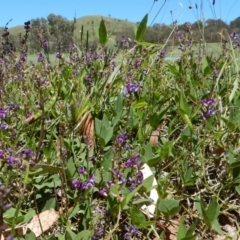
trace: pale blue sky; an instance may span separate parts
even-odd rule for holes
[[[74,19],[75,13],[77,18],[88,15],[97,15],[106,16],[110,15],[115,18],[126,19],[133,22],[140,21],[146,13],[148,13],[154,3],[152,10],[150,13],[148,24],[152,23],[161,6],[164,5],[154,22],[170,24],[172,21],[172,17],[180,23],[193,22],[200,18],[204,15],[205,20],[211,18],[216,19],[220,18],[228,23],[236,18],[240,16],[240,0],[215,0],[215,6],[212,5],[213,0],[160,0],[156,1],[152,0],[4,0],[0,0],[2,2],[0,10],[0,26],[4,26],[10,19],[14,19],[10,22],[9,27],[21,25],[26,21],[39,17],[46,17],[51,13],[58,14],[70,20]],[[193,9],[188,9],[189,5],[193,5]],[[201,13],[201,1],[202,5],[203,13]],[[195,3],[198,7],[197,11]]]

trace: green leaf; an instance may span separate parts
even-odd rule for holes
[[[133,102],[132,105],[133,108],[135,109],[144,108],[148,106],[148,103],[142,99],[141,100]]]
[[[56,199],[54,198],[49,199],[48,201],[46,201],[42,210],[43,211],[48,210],[53,208],[53,210],[56,206]]]
[[[146,14],[140,23],[137,30],[136,35],[136,40],[137,42],[141,42],[145,34],[147,28],[148,14]]]
[[[169,217],[173,216],[178,213],[180,209],[179,202],[178,200],[172,199],[162,199],[159,204],[158,209],[158,210],[166,216]]]
[[[100,23],[99,30],[98,29],[99,40],[100,44],[104,46],[106,44],[107,40],[107,32],[105,24],[103,18]]]
[[[27,213],[24,215],[24,219],[23,223],[27,223],[30,222],[30,221],[36,213],[35,210],[31,209],[29,209]]]
[[[220,206],[218,204],[216,197],[214,196],[206,211],[206,214],[208,218],[211,223],[212,224],[218,217],[220,210]]]
[[[35,240],[36,238],[35,234],[29,229],[28,228],[26,235],[25,236],[25,240]]]
[[[191,111],[187,101],[184,94],[182,90],[180,91],[179,92],[179,107],[185,114],[190,115]]]
[[[196,198],[195,202],[196,208],[200,214],[203,218],[204,221],[208,228],[211,228],[211,224],[210,219],[209,221],[205,208],[206,210],[206,205],[203,201],[201,197],[200,198]]]
[[[65,233],[65,240],[72,240],[76,239],[76,234],[70,230],[68,229]]]
[[[130,213],[131,222],[132,222],[134,226],[139,227],[139,225],[140,225],[145,222],[146,224],[146,219],[144,214],[138,209],[140,208],[132,207],[131,206],[130,210],[129,214]]]
[[[147,143],[145,149],[143,156],[144,158],[144,162],[148,162],[148,160],[152,159],[153,155],[152,146],[150,143]]]
[[[240,185],[236,186],[235,187],[236,192],[240,195]]]
[[[214,222],[212,222],[212,228],[218,232],[220,234],[224,234],[221,228],[217,219],[216,218]]]
[[[149,159],[146,163],[151,167],[156,165],[157,163],[158,165],[161,160],[163,158],[160,156],[156,156],[156,157]]]
[[[191,121],[189,117],[183,110],[179,108],[179,112],[181,116],[188,126],[191,131],[193,131],[193,126]]]
[[[91,235],[92,235],[90,230],[84,230],[79,233],[77,235],[74,240],[87,240],[91,239]]]
[[[69,210],[68,208],[68,219],[70,219],[76,215],[79,211],[80,210],[80,206],[79,205],[75,205],[75,206],[70,208]]]
[[[192,239],[193,240],[195,239],[194,232],[199,221],[199,219],[196,219],[194,222],[187,231],[186,236],[187,237]]]
[[[172,141],[168,141],[164,143],[161,148],[160,153],[161,158],[166,158],[170,156],[173,156],[172,150],[173,148],[173,143]]]
[[[179,227],[177,235],[177,240],[182,240],[186,235],[186,228],[184,222],[184,216],[181,216],[180,223],[179,222]]]
[[[60,167],[44,164],[39,164],[35,165],[35,166],[31,168],[31,172],[28,174],[32,174],[36,175],[35,174],[39,175],[46,174],[59,174],[61,172],[66,171],[61,167]]]
[[[96,118],[95,121],[95,126],[96,134],[100,139],[100,144],[103,146],[105,146],[109,141],[112,138],[113,134],[113,127],[109,127],[111,126],[111,122],[110,124],[109,121],[106,115],[104,115],[102,121]]]

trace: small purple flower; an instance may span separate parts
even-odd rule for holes
[[[82,185],[78,179],[73,179],[72,182],[73,187],[77,189],[81,189],[82,186],[80,185]]]
[[[165,58],[166,56],[166,51],[167,50],[163,49],[161,50],[160,50],[158,54],[159,54],[160,58]]]
[[[101,188],[103,189],[99,190],[99,194],[103,196],[107,196],[107,193],[105,188]]]
[[[140,59],[136,59],[135,62],[134,66],[135,68],[136,69],[140,67],[142,62]]]
[[[26,149],[24,152],[26,156],[32,157],[31,156],[33,155],[33,151],[30,149]]]
[[[4,157],[4,151],[2,150],[0,150],[0,159],[3,159]]]
[[[136,187],[136,186],[133,182],[129,188],[130,191],[133,191]]]
[[[11,164],[16,164],[17,161],[15,157],[14,156],[10,156],[8,160],[8,163]]]
[[[124,143],[128,140],[128,136],[123,134],[119,134],[121,135],[118,135],[116,140],[119,145],[123,144]]]
[[[215,103],[214,99],[203,99],[201,102],[202,106],[208,107],[214,105]]]
[[[89,180],[89,182],[94,183],[96,181],[96,177],[92,174]]]
[[[56,58],[60,59],[62,57],[61,53],[57,52],[55,56],[56,56]]]
[[[5,118],[7,114],[7,108],[1,108],[0,111],[0,118]]]
[[[134,156],[128,159],[125,163],[125,167],[128,168],[132,167],[134,165],[138,162],[140,155],[135,155],[137,156]]]
[[[137,182],[140,186],[143,182],[144,178],[143,179],[143,174],[140,170],[137,175]]]
[[[11,156],[13,152],[12,148],[8,148],[8,152],[10,156]]]
[[[179,31],[177,31],[176,36],[177,38],[181,40],[185,38],[185,35]]]
[[[131,83],[127,83],[125,86],[125,87],[127,91],[128,94],[129,92],[129,94],[138,92],[139,88],[140,87],[136,84],[138,83],[133,82]]]
[[[78,169],[78,172],[81,174],[85,174],[86,173],[85,168],[86,167],[82,166]]]
[[[239,41],[239,35],[235,32],[234,32],[229,35],[232,40],[233,49],[234,48],[236,48],[240,46]]]
[[[138,230],[133,226],[130,226],[130,231],[132,234],[133,235],[137,235],[138,234]]]
[[[43,46],[44,48],[48,48],[48,42],[45,38],[43,41]]]
[[[38,61],[39,62],[43,63],[44,61],[44,57],[41,52],[39,52],[37,53]]]
[[[75,49],[75,46],[73,45],[69,45],[69,50],[71,51]]]
[[[93,175],[91,175],[90,179],[87,181],[81,184],[83,185],[81,187],[84,191],[84,189],[93,188],[95,184],[96,177]]]
[[[0,129],[5,130],[9,129],[8,128],[8,124],[6,123],[1,123],[0,125]]]
[[[131,234],[129,233],[125,233],[124,236],[123,240],[127,240],[131,239]]]

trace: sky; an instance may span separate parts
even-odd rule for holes
[[[181,24],[188,22],[195,22],[196,20],[209,19],[219,19],[219,18],[228,23],[240,16],[240,0],[157,0],[78,0],[9,0],[8,1],[0,0],[0,2],[4,1],[0,9],[0,27],[3,27],[11,18],[12,20],[8,26],[13,27],[19,25],[23,25],[23,23],[34,18],[41,17],[46,18],[49,14],[53,13],[57,15],[61,15],[69,20],[73,20],[74,16],[77,18],[89,15],[93,15],[110,16],[114,18],[125,19],[132,22],[139,22],[149,12],[148,25],[151,25],[155,23],[161,23],[170,24],[176,20]],[[192,5],[192,9],[188,8]],[[214,1],[216,4],[212,5]]]

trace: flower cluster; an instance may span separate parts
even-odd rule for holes
[[[126,84],[125,85],[125,89],[124,93],[123,93],[125,97],[127,97],[138,92],[139,92],[142,87],[139,83],[134,82],[130,82]]]
[[[133,47],[136,43],[135,41],[130,38],[126,37],[128,36],[122,35],[119,41],[118,42],[119,47],[124,48],[129,48]]]
[[[116,144],[118,148],[123,148],[128,149],[129,147],[128,140],[128,136],[125,134],[119,134],[116,139]]]
[[[11,102],[8,102],[10,103],[6,106],[0,107],[0,130],[4,130],[8,129],[8,117],[9,119],[12,115],[13,117],[14,112],[18,110],[19,109],[19,105],[15,104]]]
[[[43,54],[40,52],[38,52],[37,54],[38,60],[38,62],[43,63],[45,59],[44,58]]]
[[[89,179],[87,181],[83,182],[78,179],[73,179],[72,182],[72,186],[78,190],[83,190],[93,188],[95,186],[95,182],[96,178],[94,175],[91,175]]]
[[[191,24],[189,23],[185,23],[184,28],[185,26],[185,31],[186,35],[178,30],[178,27],[175,34],[175,35],[179,42],[179,44],[178,49],[179,49],[184,52],[186,49],[191,47],[192,45],[192,40],[191,33],[192,35],[191,28]]]
[[[232,42],[232,45],[234,49],[240,46],[239,41],[239,35],[235,32],[234,32],[230,34],[230,38]]]
[[[137,236],[139,232],[135,227],[131,225],[130,227],[125,226],[125,229],[128,231],[124,234],[124,238],[122,239],[127,240],[132,239],[132,237]]]
[[[26,30],[30,30],[30,23],[31,25],[30,21],[28,21],[24,23],[24,27]]]
[[[30,149],[26,149],[21,151],[17,154],[14,154],[12,148],[8,148],[8,149],[4,151],[0,149],[0,160],[5,161],[11,166],[15,166],[21,168],[19,169],[24,170],[24,165],[22,165],[22,160],[26,160],[28,161],[30,166],[33,166],[34,164],[34,154],[32,150]]]
[[[215,114],[215,110],[211,107],[215,105],[215,101],[212,99],[203,99],[201,102],[202,108],[202,112],[200,116],[200,118],[204,119],[208,119],[209,118]]]

